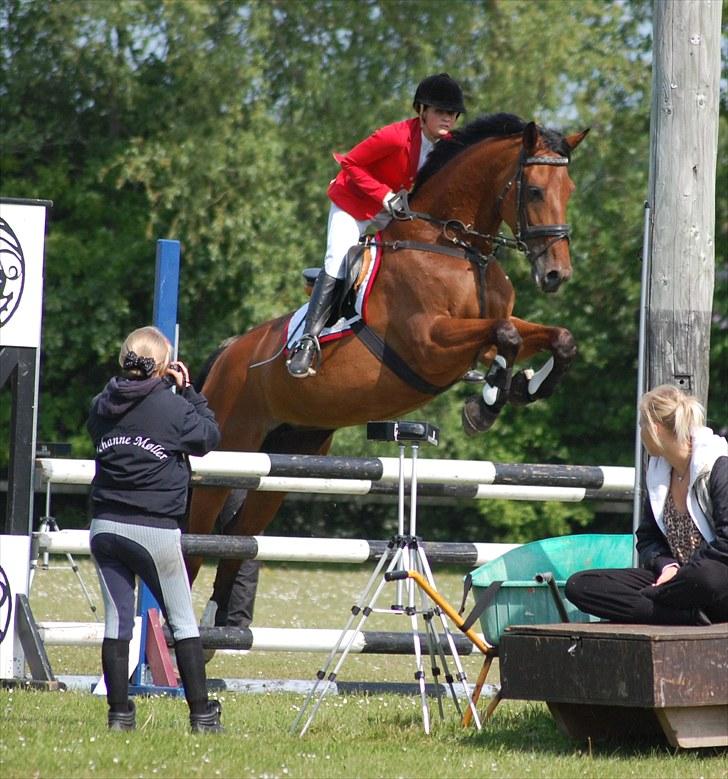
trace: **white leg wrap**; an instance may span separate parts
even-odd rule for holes
[[[487,405],[494,405],[498,398],[499,388],[490,385],[486,378],[486,383],[484,384],[482,393],[484,401]],[[505,370],[507,365],[505,358],[501,355],[496,355],[493,362],[497,364],[498,368],[495,370]],[[491,366],[491,370],[492,372],[495,366]]]
[[[554,366],[554,359],[552,355],[548,360],[529,380],[528,389],[529,395],[534,395],[551,372]]]

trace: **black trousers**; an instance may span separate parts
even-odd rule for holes
[[[640,624],[700,624],[699,609],[714,623],[728,621],[728,566],[718,561],[705,558],[697,562],[690,562],[680,568],[675,576],[665,584],[653,586],[657,578],[655,574],[643,569],[598,569],[579,572],[568,578],[565,593],[567,598],[582,611],[614,622]]]

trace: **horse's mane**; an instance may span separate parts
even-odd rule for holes
[[[450,138],[439,141],[430,153],[426,162],[417,174],[412,195],[431,177],[452,159],[471,145],[487,138],[508,136],[522,133],[527,125],[526,121],[516,115],[508,113],[496,113],[479,117],[460,129],[453,131]],[[551,129],[539,127],[540,132],[548,148],[568,158],[570,150],[559,132]]]

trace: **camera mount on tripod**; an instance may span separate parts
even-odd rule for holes
[[[439,445],[439,428],[426,422],[404,420],[406,421],[372,421],[367,423],[367,436],[368,440],[392,441],[417,443],[422,442],[431,444],[435,446]]]

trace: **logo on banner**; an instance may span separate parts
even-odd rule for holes
[[[12,611],[12,594],[9,580],[4,570],[0,565],[0,643],[3,642],[8,632]]]
[[[6,220],[0,217],[0,327],[4,326],[12,317],[18,308],[22,297],[25,281],[25,261],[19,240]],[[0,628],[2,623],[0,618]]]

